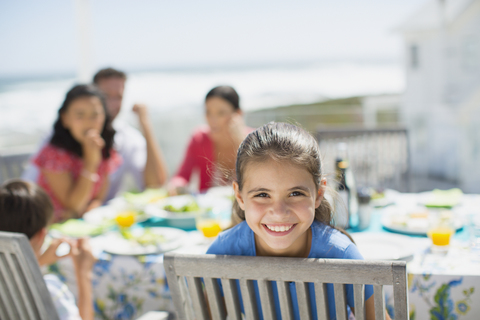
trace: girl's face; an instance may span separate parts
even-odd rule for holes
[[[245,212],[246,222],[255,234],[257,255],[282,256],[302,257],[308,255],[310,246],[310,227],[314,219],[314,211],[320,204],[323,198],[324,188],[317,190],[311,174],[305,169],[291,164],[270,160],[265,162],[248,164],[245,172],[243,189],[240,191],[236,182],[234,182],[235,196],[240,206]]]
[[[69,130],[75,140],[82,144],[88,131],[93,130],[100,134],[101,134],[105,121],[105,112],[100,99],[94,96],[89,97],[83,97],[73,100],[68,106],[66,111],[61,116],[61,120],[64,127]]]
[[[205,103],[206,109],[206,118],[212,134],[222,134],[229,130],[228,129],[230,122],[233,116],[237,113],[231,103],[224,99],[216,96],[207,99]]]

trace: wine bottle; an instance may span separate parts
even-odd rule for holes
[[[339,196],[339,201],[337,202],[336,209],[335,224],[340,227],[345,229],[357,226],[358,224],[358,201],[354,177],[349,165],[347,153],[347,147],[345,143],[339,143],[337,146],[336,171],[337,185],[337,192]]]

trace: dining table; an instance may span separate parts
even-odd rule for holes
[[[472,194],[461,194],[452,206],[427,207],[427,202],[432,199],[432,192],[416,193],[400,193],[393,190],[386,190],[384,199],[370,202],[367,213],[363,212],[362,221],[368,220],[362,228],[352,228],[347,230],[351,235],[365,259],[398,260],[407,260],[409,312],[411,320],[420,319],[478,319],[480,314],[480,295],[480,248],[475,236],[475,219],[480,220],[480,195]],[[97,236],[90,239],[97,261],[93,268],[92,285],[93,283],[95,319],[135,319],[150,311],[174,311],[163,265],[163,252],[147,254],[117,254],[104,250],[106,237]],[[415,216],[412,212],[427,210],[447,210],[443,207],[448,207],[458,224],[447,251],[439,253],[432,250],[432,244],[418,221],[412,222],[410,229],[405,222],[395,224],[399,218],[395,215]],[[179,240],[167,249],[183,253],[204,254],[214,238],[207,238],[195,228],[195,224],[182,224],[161,216],[153,216],[130,227],[136,229],[158,228],[158,230],[181,230]],[[47,272],[57,274],[75,295],[76,287],[73,266],[70,259],[61,259],[56,264],[49,266]],[[385,300],[389,314],[394,320],[392,291],[387,287],[385,291]],[[225,220],[229,218],[229,209],[224,205],[217,215]]]

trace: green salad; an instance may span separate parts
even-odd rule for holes
[[[126,229],[120,229],[120,233],[125,239],[129,240],[133,240],[143,246],[152,245],[158,245],[158,244],[166,242],[166,241],[165,237],[161,234],[156,233],[154,232],[149,228],[144,228],[142,234],[140,235],[134,235],[133,233]]]

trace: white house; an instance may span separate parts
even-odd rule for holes
[[[480,192],[480,0],[430,0],[420,10],[401,25],[398,29],[403,36],[405,47],[406,88],[402,102],[401,115],[410,132],[412,168],[413,173],[419,176],[426,176],[458,182],[464,192]]]

